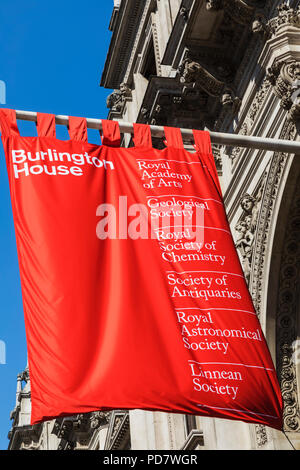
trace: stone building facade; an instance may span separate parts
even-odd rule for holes
[[[212,130],[222,132],[294,140],[299,140],[300,99],[300,1],[253,0],[115,0],[110,26],[112,37],[100,85],[114,90],[107,98],[108,118],[114,120]],[[295,447],[300,449],[300,416],[299,412],[300,358],[300,158],[284,153],[215,145],[214,152],[228,217],[249,288],[277,370],[284,401],[284,429]],[[31,427],[29,423],[30,411],[30,382],[26,369],[18,378],[16,406],[11,415],[13,421],[9,437],[9,449],[195,449],[202,450],[225,449],[292,449],[284,434],[264,426],[234,421],[137,410],[129,411],[98,412],[59,419]],[[124,135],[123,145],[130,145],[130,136]],[[154,145],[160,146],[161,142],[154,138]]]

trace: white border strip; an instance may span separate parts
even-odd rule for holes
[[[217,230],[222,231],[231,235],[231,232],[227,230],[220,228],[216,227],[212,227],[200,225],[189,225],[183,224],[183,225],[165,226],[160,227],[162,228],[152,229],[155,231],[162,230],[166,228],[181,228],[183,232],[184,230],[184,229],[188,227],[192,227],[208,229]],[[171,238],[170,240],[172,240]]]
[[[206,201],[213,201],[223,206],[223,203],[219,201],[212,198],[203,198],[196,196],[191,195],[169,194],[166,194],[162,195],[154,195],[146,196],[147,198],[151,198],[158,197],[156,198],[163,197],[173,197],[184,198],[182,197],[194,198]]]
[[[232,365],[241,366],[251,368],[256,368],[263,369],[269,371],[274,372],[274,369],[267,368],[263,366],[249,365],[244,364],[240,363],[219,362],[203,362],[201,363],[197,361],[193,360],[188,360],[188,362],[191,362],[196,363],[200,365],[206,365],[210,364],[219,365],[225,365],[223,364]]]
[[[233,273],[224,272],[218,271],[185,271],[181,272],[175,271],[166,271],[166,273],[186,274],[187,273],[213,273],[224,274],[236,276],[240,277],[244,279],[244,276],[239,274]]]
[[[206,168],[208,168],[201,163],[203,162],[196,162],[179,161],[175,160],[161,159],[154,159],[140,158],[136,158],[136,161],[150,161],[157,162],[155,161],[173,162],[185,164],[199,164]],[[165,170],[160,168],[160,169],[157,170]]]
[[[235,311],[239,312],[248,313],[257,316],[256,312],[254,312],[238,309],[220,308],[213,308],[215,307],[208,308],[192,307],[177,308],[176,306],[175,310],[192,310],[209,311],[213,310],[230,311]]]

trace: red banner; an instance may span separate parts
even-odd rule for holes
[[[150,130],[146,125],[134,125],[134,147],[120,149],[120,132],[117,122],[103,121],[102,146],[88,144],[86,119],[69,117],[70,141],[55,139],[55,116],[38,114],[37,127],[38,137],[23,137],[19,135],[14,111],[5,109],[0,112],[2,136],[7,161],[21,278],[31,382],[32,424],[55,417],[98,410],[121,409],[139,409],[186,413],[247,421],[282,429],[282,399],[273,363],[249,294],[230,231],[224,208],[208,132],[194,131],[196,153],[184,150],[180,130],[165,127],[166,149],[152,149]]]

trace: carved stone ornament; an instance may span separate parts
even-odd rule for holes
[[[204,67],[198,62],[188,57],[186,57],[182,62],[178,70],[180,78],[180,82],[185,85],[188,89],[195,88],[200,88],[209,95],[218,98],[223,107],[230,108],[236,113],[241,103],[239,98],[235,96],[234,90],[224,82],[218,79],[214,76]],[[182,92],[185,93],[185,88]]]
[[[251,269],[253,246],[257,224],[258,217],[264,185],[265,178],[263,178],[258,189],[256,196],[245,194],[242,197],[240,201],[240,205],[243,210],[242,216],[237,224],[236,223],[235,229],[238,234],[235,245],[239,253],[240,257],[246,280],[249,283],[251,273]]]
[[[120,90],[116,90],[113,92],[107,97],[106,102],[107,108],[117,111],[121,111],[122,107],[122,96]]]
[[[262,295],[264,287],[263,282],[265,257],[267,246],[268,237],[276,199],[278,193],[281,180],[289,154],[281,152],[274,154],[268,173],[258,221],[255,242],[255,253],[253,254],[252,273],[253,271],[252,282],[250,288],[251,294],[257,314],[260,318],[261,310]],[[287,140],[295,140],[297,132],[295,124],[291,120],[286,120],[281,131],[279,138]]]
[[[110,412],[106,412],[99,411],[91,413],[90,420],[91,427],[92,429],[96,429],[102,426],[106,426],[109,422]]]
[[[291,8],[287,3],[282,3],[277,7],[278,14],[279,15],[269,21],[268,25],[272,34],[273,35],[277,35],[283,27],[290,26],[300,28],[300,5],[297,9]]]
[[[299,120],[300,116],[300,62],[293,59],[285,61],[276,61],[271,67],[267,69],[267,79],[271,84],[273,88],[273,91],[280,100],[281,107],[289,111],[288,118],[294,121]]]
[[[256,13],[254,19],[252,23],[252,30],[253,34],[260,35],[266,40],[268,39],[271,33],[271,29],[269,24],[266,18],[263,14],[260,13]]]
[[[21,380],[26,382],[27,383],[28,383],[30,379],[29,374],[29,370],[27,366],[25,369],[20,375]]]
[[[266,79],[264,79],[259,89],[256,94],[251,106],[247,114],[247,118],[248,118],[252,125],[265,100],[267,93],[271,86],[270,80]]]
[[[259,448],[264,446],[268,441],[268,438],[266,428],[264,425],[255,425],[256,437],[257,446],[259,447]]]
[[[116,90],[115,90],[107,97],[106,101],[107,109],[108,107],[111,111],[120,112],[121,112],[127,100],[131,98],[131,90],[128,86],[127,84],[123,83],[120,84],[120,89]]]
[[[130,440],[129,423],[129,415],[128,411],[120,410],[116,410],[111,413],[110,417],[108,430],[106,438],[105,447],[106,450],[127,449]]]

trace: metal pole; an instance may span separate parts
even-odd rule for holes
[[[276,151],[294,154],[300,154],[300,142],[296,141],[291,141],[280,139],[267,138],[214,132],[210,132],[211,142],[215,144],[220,144],[224,145],[241,147],[271,151]],[[15,110],[17,119],[37,122],[37,113],[35,112]],[[87,128],[102,130],[102,121],[99,119],[87,118]],[[119,122],[120,129],[121,133],[128,133],[133,134],[133,124],[126,122]],[[150,126],[152,136],[157,137],[164,137],[164,126]],[[56,115],[56,124],[63,125],[68,125],[69,116],[65,115]],[[184,140],[193,141],[193,134],[191,129],[181,129],[182,136]]]

